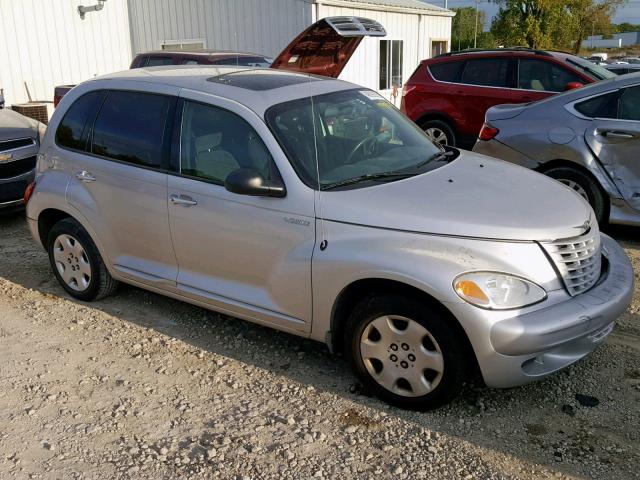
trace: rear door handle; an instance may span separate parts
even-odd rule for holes
[[[169,198],[170,203],[174,205],[188,206],[192,206],[197,205],[197,201],[191,197],[187,195],[183,195],[171,194]]]
[[[80,171],[75,174],[76,178],[86,183],[96,181],[96,178],[90,172],[83,170],[84,171]]]
[[[626,132],[620,131],[604,130],[600,133],[604,136],[608,138],[626,139],[630,139],[634,138],[634,135]]]

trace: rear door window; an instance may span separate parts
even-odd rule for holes
[[[459,61],[454,61],[452,62],[440,63],[428,66],[429,70],[434,78],[439,81],[448,82],[458,82],[460,79],[460,75],[462,70],[463,62]]]
[[[57,129],[55,137],[56,142],[59,146],[75,150],[86,151],[87,140],[91,125],[101,104],[106,94],[104,91],[92,91],[82,96],[73,103],[64,116]]]
[[[627,120],[640,121],[640,85],[622,90],[621,93],[618,104],[618,119]]]
[[[520,59],[519,62],[518,88],[529,90],[555,92],[561,92],[565,90],[567,84],[573,82],[585,83],[583,79],[568,70],[550,62],[533,59]]]
[[[505,58],[482,58],[467,60],[462,74],[461,83],[472,85],[496,87],[501,87],[506,88],[510,86],[508,81],[509,65],[509,59]]]
[[[176,99],[172,97],[162,95],[125,91],[110,91],[96,119],[94,128],[91,152],[103,157],[136,165],[159,168],[162,164],[162,154],[165,135],[165,127],[171,108],[175,103]]]

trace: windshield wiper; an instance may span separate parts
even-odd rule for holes
[[[455,156],[456,152],[454,151],[443,151],[437,153],[423,161],[417,164],[414,168],[418,169],[423,166],[429,163],[433,162],[437,162],[445,160],[449,157]]]
[[[348,185],[360,183],[366,181],[385,179],[401,179],[417,175],[413,172],[410,173],[406,172],[384,172],[382,173],[377,173],[367,174],[339,181],[322,186],[320,190],[328,190]]]

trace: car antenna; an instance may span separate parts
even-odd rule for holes
[[[312,80],[311,78],[311,74],[308,74],[309,95],[311,104],[312,126],[313,130],[314,148],[316,175],[318,190],[318,206],[321,229],[322,240],[320,244],[320,250],[323,251],[328,247],[328,241],[326,237],[322,199],[322,190],[320,181],[319,164],[318,152],[317,137],[315,110],[315,105],[311,85]]]

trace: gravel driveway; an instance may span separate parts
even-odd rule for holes
[[[596,478],[620,480],[640,477],[640,278],[636,284],[636,297],[608,343],[584,361],[542,382],[506,391],[468,386],[459,401],[433,412],[419,413],[398,410],[362,394],[344,359],[331,357],[323,345],[236,320],[124,285],[114,297],[88,305],[70,299],[54,281],[45,253],[35,246],[20,215],[0,218],[0,478],[56,478],[111,479],[211,478],[492,479]],[[640,276],[640,229],[615,229],[611,233],[624,244]]]

